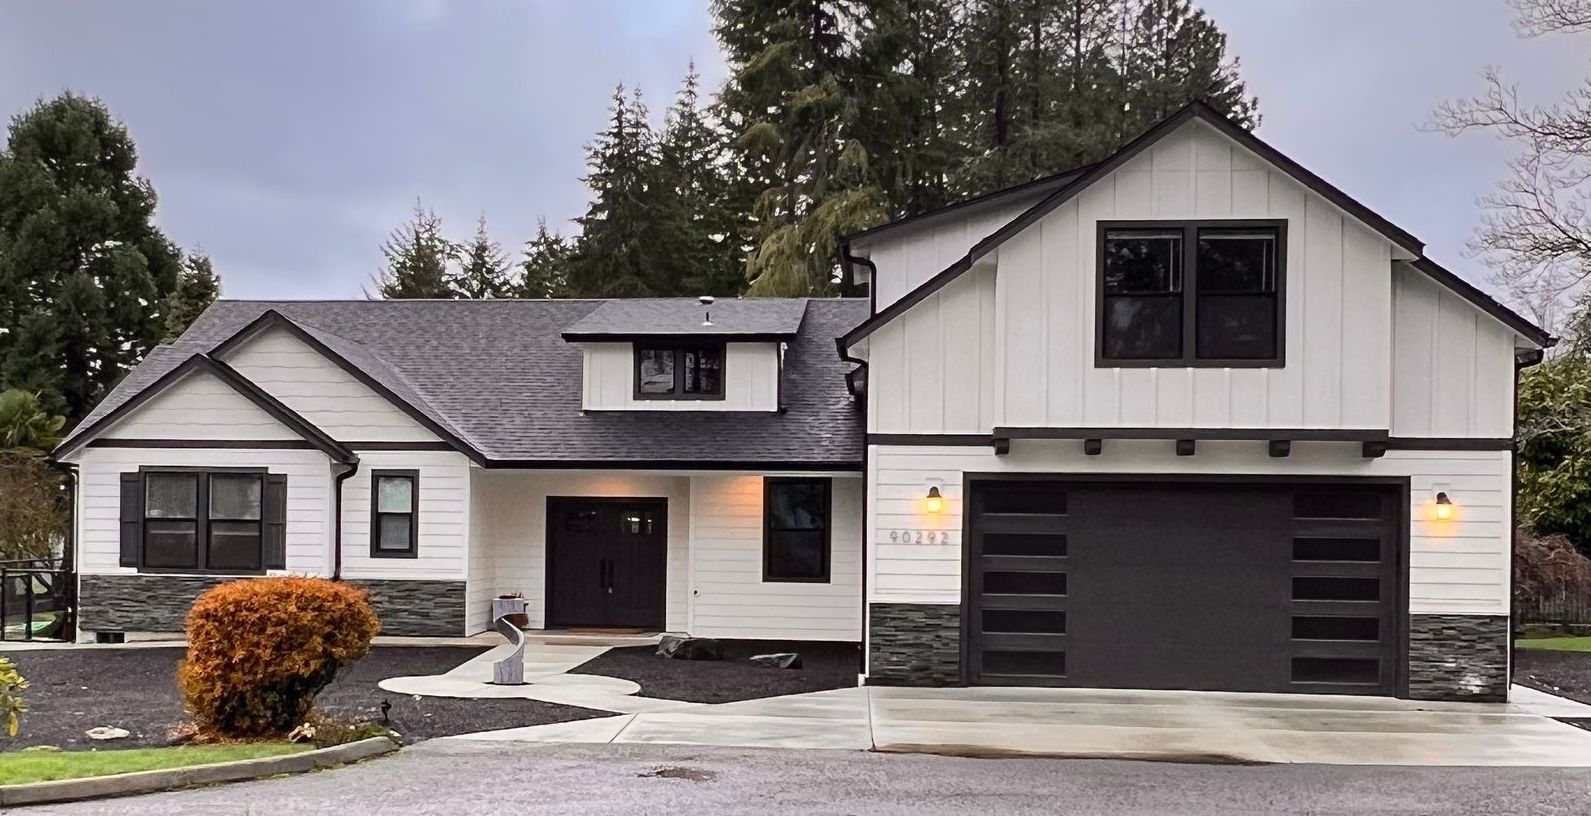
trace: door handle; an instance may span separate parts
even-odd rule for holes
[[[616,569],[616,565],[614,559],[607,559],[607,568],[608,572],[606,588],[608,594],[612,594],[614,587],[614,581]]]

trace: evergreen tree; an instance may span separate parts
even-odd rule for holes
[[[649,186],[655,176],[657,146],[639,90],[627,98],[622,85],[614,91],[607,126],[587,148],[588,174],[583,179],[594,195],[585,215],[575,220],[583,227],[568,264],[569,294],[578,297],[631,297],[655,295],[661,282],[652,245],[658,233],[654,218],[659,203]]]
[[[1245,85],[1238,76],[1239,60],[1226,61],[1226,36],[1202,10],[1192,6],[1191,0],[1132,0],[1124,3],[1123,24],[1117,58],[1118,94],[1121,102],[1117,141],[1125,141],[1194,99],[1202,99],[1251,129],[1258,124],[1257,100],[1247,95]]]
[[[869,174],[869,158],[857,124],[862,117],[857,87],[862,75],[858,44],[871,34],[863,0],[713,0],[717,34],[734,73],[724,96],[745,126],[736,145],[750,157],[746,164],[766,173],[768,181],[751,210],[753,245],[747,264],[748,294],[768,296],[825,294],[832,289],[835,250],[840,235],[876,224],[887,215],[882,191]]]
[[[523,298],[541,299],[567,297],[569,292],[569,263],[573,250],[571,242],[561,235],[548,229],[545,220],[538,221],[537,234],[525,246],[521,263],[521,275],[515,296]]]
[[[209,256],[195,251],[185,257],[176,289],[166,298],[163,308],[166,318],[166,328],[163,342],[171,342],[178,338],[207,307],[220,297],[220,282]]]
[[[476,233],[471,241],[459,251],[460,269],[453,284],[456,296],[467,299],[486,299],[512,297],[514,286],[509,258],[500,245],[488,236],[486,219],[483,214],[478,220]]]
[[[947,110],[965,87],[955,48],[957,25],[954,0],[883,0],[874,4],[872,33],[859,47],[862,74],[869,80],[860,83],[860,105],[869,113],[858,122],[859,137],[872,159],[874,176],[882,187],[892,218],[942,207],[951,201],[950,175],[960,156]]]
[[[43,409],[76,421],[163,336],[167,324],[160,307],[177,285],[181,253],[151,222],[157,200],[150,183],[136,175],[136,149],[126,129],[100,101],[68,92],[50,101],[41,100],[11,121],[5,150],[0,151],[0,389],[16,387],[38,395]]]
[[[731,207],[731,181],[725,159],[726,140],[699,102],[699,77],[692,62],[673,106],[669,109],[659,141],[655,179],[649,188],[658,206],[656,215],[658,271],[654,288],[658,294],[696,296],[738,296],[745,287],[743,220]]]
[[[455,297],[450,266],[457,256],[457,247],[443,236],[441,221],[432,211],[425,210],[417,199],[411,221],[395,230],[381,248],[386,263],[376,280],[380,297],[388,299],[439,299]]]

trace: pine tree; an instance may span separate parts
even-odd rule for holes
[[[763,296],[795,296],[828,293],[833,287],[834,255],[839,236],[877,223],[887,216],[882,191],[869,173],[869,158],[857,125],[863,113],[857,101],[862,64],[857,43],[869,36],[867,4],[861,0],[714,0],[716,31],[734,74],[724,96],[745,126],[736,145],[749,156],[746,164],[767,174],[769,182],[752,206],[753,246],[747,263],[748,293]]]
[[[656,246],[657,276],[654,289],[658,294],[737,296],[745,289],[743,219],[733,209],[724,135],[702,107],[699,98],[699,76],[692,61],[674,105],[669,109],[658,143],[658,160],[654,181],[648,186],[657,210],[654,223],[659,237]]]
[[[1130,138],[1194,99],[1201,99],[1250,128],[1258,125],[1257,100],[1247,95],[1245,86],[1238,75],[1238,59],[1226,60],[1226,36],[1201,9],[1194,8],[1189,0],[1129,0],[1123,4],[1123,23],[1115,68],[1119,84],[1120,114],[1116,134],[1119,142]]]
[[[136,175],[136,148],[126,129],[99,100],[67,93],[48,101],[41,100],[11,121],[6,147],[0,151],[0,389],[15,387],[38,394],[45,410],[78,421],[128,369],[158,343],[166,328],[160,304],[176,288],[181,260],[180,251],[151,223],[157,200],[150,183]]]
[[[512,297],[514,286],[509,258],[500,245],[489,237],[486,219],[483,214],[478,220],[476,233],[471,241],[459,250],[460,268],[452,284],[456,297],[468,299],[486,299]]]
[[[515,297],[536,299],[557,298],[569,296],[569,263],[573,250],[571,242],[561,235],[548,229],[544,218],[538,222],[537,234],[525,246],[521,263],[521,274]]]
[[[209,256],[197,251],[186,256],[176,289],[166,298],[162,309],[166,318],[164,341],[171,342],[178,338],[207,307],[220,297],[220,282]]]
[[[457,247],[444,237],[440,218],[433,212],[424,209],[417,199],[411,221],[395,230],[381,247],[386,263],[376,280],[380,296],[387,299],[441,299],[455,297],[450,266],[457,256]]]
[[[622,85],[615,89],[609,113],[609,124],[587,148],[588,174],[583,179],[594,195],[585,215],[575,220],[583,227],[568,264],[570,295],[578,297],[630,297],[654,295],[660,279],[650,247],[656,235],[655,215],[657,202],[648,190],[657,165],[656,143],[639,90],[627,97]]]

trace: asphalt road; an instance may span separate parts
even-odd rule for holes
[[[50,814],[205,814],[285,814],[493,816],[679,814],[698,816],[850,814],[1008,816],[1031,814],[1164,814],[1174,816],[1265,814],[1533,814],[1591,814],[1591,770],[1527,769],[1437,769],[1323,766],[1208,766],[1090,760],[970,759],[831,751],[745,750],[633,745],[583,746],[447,741],[430,741],[363,765],[301,776],[140,797],[26,809],[27,816]]]

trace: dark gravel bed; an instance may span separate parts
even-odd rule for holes
[[[171,729],[186,720],[174,674],[184,648],[141,648],[137,649],[59,649],[8,653],[31,686],[24,695],[30,707],[16,740],[0,739],[0,751],[21,749],[33,745],[53,745],[67,750],[108,747],[163,746]],[[379,647],[348,669],[318,697],[318,703],[325,712],[379,721],[381,701],[391,701],[390,726],[408,742],[455,734],[606,716],[605,712],[527,700],[467,700],[399,695],[379,690],[377,681],[393,676],[442,674],[483,651],[477,647]],[[120,727],[132,732],[128,739],[96,743],[84,735],[85,730],[102,725]]]
[[[570,673],[598,674],[630,680],[641,685],[641,696],[690,702],[719,703],[856,686],[861,667],[860,647],[849,643],[723,640],[724,661],[686,661],[657,657],[655,646],[616,648],[574,669]],[[775,669],[747,662],[751,655],[795,651],[803,657],[802,669]]]
[[[1591,652],[1577,652],[1534,649],[1515,649],[1513,653],[1513,682],[1586,703],[1591,705]]]

